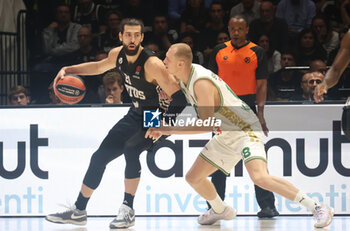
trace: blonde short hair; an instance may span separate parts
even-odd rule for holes
[[[193,55],[190,46],[185,43],[177,43],[172,45],[171,48],[175,48],[175,56],[181,59],[184,59],[184,61],[191,64],[193,59]]]

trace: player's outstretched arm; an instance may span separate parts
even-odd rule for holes
[[[314,98],[316,102],[320,102],[324,100],[323,95],[327,93],[328,89],[336,85],[345,69],[349,64],[350,60],[350,32],[347,32],[343,39],[342,40],[340,49],[331,67],[327,72],[323,81],[318,85],[316,87],[314,91]]]
[[[56,82],[60,79],[69,74],[78,75],[96,75],[101,74],[115,67],[116,63],[116,59],[118,55],[121,48],[122,47],[119,47],[112,49],[109,53],[107,58],[97,62],[92,62],[82,63],[77,65],[67,66],[62,68],[58,73],[54,80],[54,85],[56,85]]]

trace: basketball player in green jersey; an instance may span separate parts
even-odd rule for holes
[[[186,175],[187,182],[211,205],[211,209],[198,217],[198,223],[204,225],[210,225],[221,219],[228,220],[232,219],[236,216],[236,212],[232,207],[225,205],[217,193],[214,185],[206,178],[218,169],[228,174],[242,158],[253,182],[262,188],[279,194],[304,206],[312,212],[316,220],[315,227],[325,227],[331,223],[334,211],[326,204],[316,202],[287,181],[277,177],[268,175],[262,128],[256,115],[244,102],[240,100],[222,79],[208,69],[196,64],[192,64],[192,52],[188,44],[173,44],[167,52],[164,62],[169,73],[173,75],[178,82],[187,99],[196,109],[199,120],[206,120],[214,117],[222,122],[219,127],[192,126],[176,127],[163,126],[159,128],[153,128],[148,130],[144,137],[157,138],[161,135],[182,134],[193,134],[214,131],[216,134],[205,146]]]

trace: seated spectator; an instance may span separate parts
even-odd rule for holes
[[[280,68],[281,70],[281,53],[276,50],[270,46],[270,42],[269,38],[266,34],[262,34],[259,38],[258,43],[258,45],[262,47],[264,49],[265,53],[268,58],[268,73],[270,74],[279,70]]]
[[[270,45],[272,47],[280,52],[287,49],[288,43],[288,26],[285,20],[280,18],[275,17],[276,8],[271,1],[265,0],[260,3],[260,18],[253,20],[249,26],[248,38],[256,44],[261,34],[265,34],[269,36],[270,40]]]
[[[186,7],[188,0],[169,0],[168,3],[168,9],[169,23],[173,26],[175,26],[172,28],[177,28],[177,26],[182,14]],[[205,8],[209,8],[213,0],[204,0],[204,4]]]
[[[95,37],[100,33],[104,31],[105,31],[106,27],[104,24],[104,18],[105,10],[103,6],[99,4],[95,4],[92,0],[77,0],[77,4],[75,8],[74,9],[72,17],[72,21],[84,26],[89,27],[94,37]]]
[[[288,40],[290,46],[294,46],[294,42],[298,36],[301,31],[311,26],[312,19],[316,13],[316,8],[315,3],[311,0],[281,0],[277,6],[276,17],[284,19],[288,23],[289,36]]]
[[[204,0],[187,0],[186,7],[181,16],[180,23],[180,34],[182,34],[186,32],[191,33],[198,35],[203,30],[207,20],[208,16],[208,11],[204,4]]]
[[[327,53],[323,47],[318,43],[316,35],[311,29],[305,29],[300,32],[300,33],[297,45],[297,51],[296,49],[297,55],[296,62],[298,66],[309,66],[312,60],[319,59],[326,61],[327,59]]]
[[[321,60],[317,59],[312,61],[311,60],[310,67],[310,72],[319,72],[325,75],[327,70],[327,66],[325,62]]]
[[[97,90],[99,98],[101,99],[101,95],[103,95],[104,90],[103,86],[102,81],[103,74],[97,77],[98,83],[98,90]],[[95,58],[95,61],[99,61],[103,59],[107,58],[108,55],[109,54],[103,51],[98,51]],[[122,99],[123,103],[131,103],[131,100],[127,91],[125,87],[124,90],[122,92]],[[102,101],[99,102],[104,102],[104,97]],[[111,71],[113,71],[112,69]],[[115,69],[114,71],[116,71]]]
[[[228,18],[230,16],[230,12],[233,7],[237,5],[242,1],[240,0],[221,0],[221,1],[223,4],[225,10],[225,14]],[[228,20],[229,19],[225,20],[228,21]]]
[[[204,61],[204,58],[203,53],[197,50],[193,34],[189,33],[183,33],[180,39],[180,42],[188,44],[191,47],[193,55],[193,61],[191,62],[196,63],[202,65],[203,65]]]
[[[124,89],[123,81],[121,76],[119,72],[115,71],[108,71],[102,78],[103,86],[103,90],[102,92],[100,88],[99,91],[100,101],[106,104],[122,104],[122,93]]]
[[[283,68],[274,73],[270,74],[268,81],[268,100],[273,101],[287,101],[294,93],[299,86],[303,74],[299,71],[294,69],[288,69],[288,67],[295,67],[296,63],[295,62],[295,57],[293,53],[289,51],[281,53],[281,67]]]
[[[345,0],[323,0],[319,1],[316,1],[316,5],[319,13],[323,14],[327,19],[330,23],[331,27],[336,31],[338,32],[344,27],[348,28],[350,25],[350,8],[349,1]]]
[[[168,0],[168,9],[169,25],[173,28],[178,28],[181,16],[186,6],[186,4],[187,0]]]
[[[225,12],[222,3],[218,1],[214,1],[210,6],[209,13],[209,19],[206,24],[205,27],[200,36],[201,40],[198,40],[198,49],[203,52],[204,58],[207,64],[211,53],[216,44],[216,39],[218,34],[222,31],[227,30],[227,26],[225,22],[224,23]]]
[[[153,21],[152,30],[148,32],[146,32],[144,37],[143,44],[155,43],[158,44],[160,51],[165,54],[169,47],[178,40],[178,34],[176,30],[170,29],[169,31],[167,17],[164,15],[159,14],[154,16]]]
[[[97,52],[97,48],[92,45],[92,35],[91,30],[87,27],[84,26],[79,29],[77,37],[78,37],[79,49],[67,55],[67,64],[65,65],[72,65],[79,64],[85,62],[95,61],[95,57]]]
[[[231,18],[238,15],[243,16],[248,24],[248,25],[254,20],[259,18],[260,16],[260,1],[254,0],[242,0],[241,3],[238,4],[231,9],[230,14],[230,18]]]
[[[316,33],[318,42],[319,42],[326,51],[327,53],[327,57],[329,57],[330,52],[339,46],[339,37],[338,32],[332,30],[331,26],[330,25],[323,16],[319,15],[320,16],[315,16],[312,21],[312,30]]]
[[[211,3],[209,10],[209,19],[205,25],[205,30],[203,31],[201,40],[205,40],[208,47],[214,47],[216,44],[216,38],[218,33],[222,31],[227,31],[227,24],[225,21],[225,12],[223,6],[223,4],[219,1],[215,1]]]
[[[55,10],[55,21],[43,30],[43,49],[45,57],[42,61],[34,66],[33,71],[34,75],[31,76],[31,84],[30,82],[33,102],[46,104],[49,101],[47,91],[49,85],[66,61],[66,55],[78,49],[79,48],[78,37],[77,35],[81,25],[71,22],[70,17],[70,10],[68,6],[60,3]]]
[[[58,5],[56,9],[56,20],[43,30],[43,39],[44,53],[47,57],[45,60],[50,62],[51,61],[55,63],[63,61],[62,56],[74,51],[79,48],[78,39],[77,35],[81,25],[71,22],[70,15],[70,8],[66,5]]]
[[[29,60],[28,60],[30,64],[35,64],[42,59],[42,54],[43,50],[42,33],[43,29],[47,27],[54,19],[55,13],[54,15],[54,10],[57,4],[52,1],[20,1],[17,3],[23,2],[27,6],[22,9],[26,9],[25,18],[25,28],[26,32],[25,37],[22,38],[26,40],[27,52]],[[17,12],[12,21],[14,25],[17,17]],[[1,17],[1,21],[4,22],[7,20]],[[12,32],[16,32],[15,26]]]
[[[95,4],[99,4],[103,6],[103,8],[107,11],[120,11],[121,9],[121,5],[120,1],[110,0],[93,0]]]
[[[303,75],[300,85],[302,91],[299,91],[294,94],[290,99],[290,101],[303,101],[314,102],[313,96],[315,87],[323,81],[324,76],[322,73],[318,72],[308,72]]]
[[[160,51],[158,44],[156,43],[151,42],[145,45],[145,47],[149,49],[155,53],[157,57],[161,59],[162,60],[164,60],[165,56],[165,53]]]
[[[321,60],[313,60],[310,64],[310,72],[319,72],[325,75],[327,71],[327,66],[325,62]],[[327,91],[328,99],[330,99],[337,100],[341,98],[341,95],[338,89],[341,85],[341,81],[340,80],[337,84]]]
[[[120,13],[116,11],[111,11],[106,14],[107,27],[106,31],[105,31],[98,36],[97,41],[99,49],[106,51],[104,52],[108,52],[112,49],[122,44],[119,38],[120,26],[120,25],[122,18],[121,13]]]
[[[53,82],[49,85],[48,90],[48,92],[50,101],[49,104],[58,105],[64,104],[61,101],[56,95],[53,88]]]
[[[216,42],[215,47],[218,44],[226,42],[230,40],[230,38],[228,32],[224,31],[222,31],[218,33],[216,38]]]
[[[152,20],[155,10],[155,8],[153,4],[152,5],[152,0],[143,1],[139,0],[118,0],[123,3],[121,5],[122,13],[129,18],[135,18],[140,20],[144,23],[145,27],[145,29],[152,24]]]
[[[30,102],[30,97],[27,89],[21,85],[16,85],[18,86],[13,87],[9,90],[8,95],[9,105],[20,106],[25,106],[29,104]]]

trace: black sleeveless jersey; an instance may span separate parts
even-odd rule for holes
[[[132,109],[141,115],[143,113],[143,109],[154,110],[160,107],[160,103],[159,96],[157,90],[157,86],[153,84],[146,81],[145,76],[144,65],[148,58],[155,55],[150,49],[144,48],[135,62],[129,64],[126,57],[125,52],[123,47],[118,55],[117,60],[116,66],[120,73],[124,81],[125,87],[131,99],[133,104]]]

